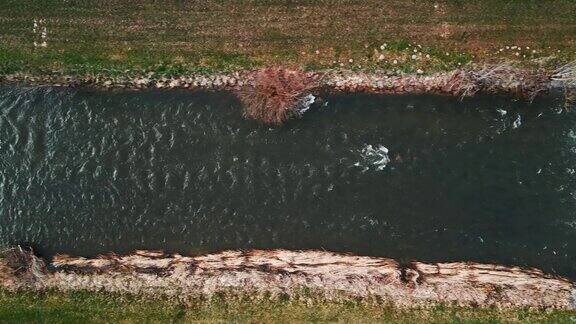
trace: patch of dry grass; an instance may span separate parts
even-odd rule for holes
[[[576,61],[569,63],[564,65],[557,69],[555,73],[552,77],[553,80],[558,81],[565,85],[567,87],[571,87],[576,88]]]
[[[576,61],[569,63],[564,65],[557,69],[555,73],[552,77],[552,80],[559,82],[562,84],[565,90],[565,99],[566,97],[565,105],[565,109],[570,110],[576,102]]]
[[[504,89],[508,89],[517,95],[532,100],[540,93],[548,90],[549,82],[551,77],[550,74],[543,70],[533,70],[518,68],[508,63],[504,63],[496,65],[485,65],[473,68],[458,70],[452,76],[449,82],[448,88],[452,90],[454,94],[458,94],[463,97],[468,97],[480,92],[493,93],[497,93]]]

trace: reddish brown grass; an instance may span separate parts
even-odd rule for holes
[[[250,77],[250,81],[248,85],[239,90],[238,96],[243,106],[243,113],[246,118],[257,120],[269,125],[279,125],[291,118],[299,114],[299,105],[302,98],[318,85],[317,78],[300,70],[294,70],[278,67],[274,67],[254,71]]]

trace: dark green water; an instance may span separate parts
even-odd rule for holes
[[[392,257],[405,261],[414,259],[432,261],[467,260],[539,267],[550,272],[576,277],[576,120],[573,113],[561,112],[559,99],[542,98],[530,105],[509,99],[484,97],[461,102],[455,99],[427,96],[410,97],[347,95],[326,97],[326,104],[317,104],[301,119],[279,128],[270,128],[242,119],[237,101],[230,94],[165,91],[111,93],[46,87],[28,88],[0,86],[0,240],[5,244],[28,243],[47,256],[56,252],[90,255],[108,251],[125,252],[141,248],[196,253],[231,248],[323,249]]]

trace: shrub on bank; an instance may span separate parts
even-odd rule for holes
[[[243,106],[243,113],[246,118],[253,119],[271,125],[279,125],[285,122],[291,118],[300,115],[312,101],[306,98],[310,95],[312,90],[318,86],[318,79],[312,75],[300,70],[295,70],[279,67],[273,67],[255,71],[249,78],[249,83],[238,91],[238,96]]]

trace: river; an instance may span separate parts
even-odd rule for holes
[[[433,96],[390,96],[359,94],[324,95],[304,116],[281,127],[269,127],[243,119],[238,101],[231,93],[151,90],[106,92],[86,89],[5,85],[0,87],[0,242],[6,245],[28,244],[44,255],[63,253],[89,256],[111,251],[121,253],[139,249],[159,249],[190,254],[230,249],[266,248],[321,249],[390,257],[403,261],[474,261],[538,267],[548,272],[576,277],[576,118],[561,109],[562,101],[555,97],[540,98],[532,103],[501,97],[478,97],[461,101],[457,98]]]

